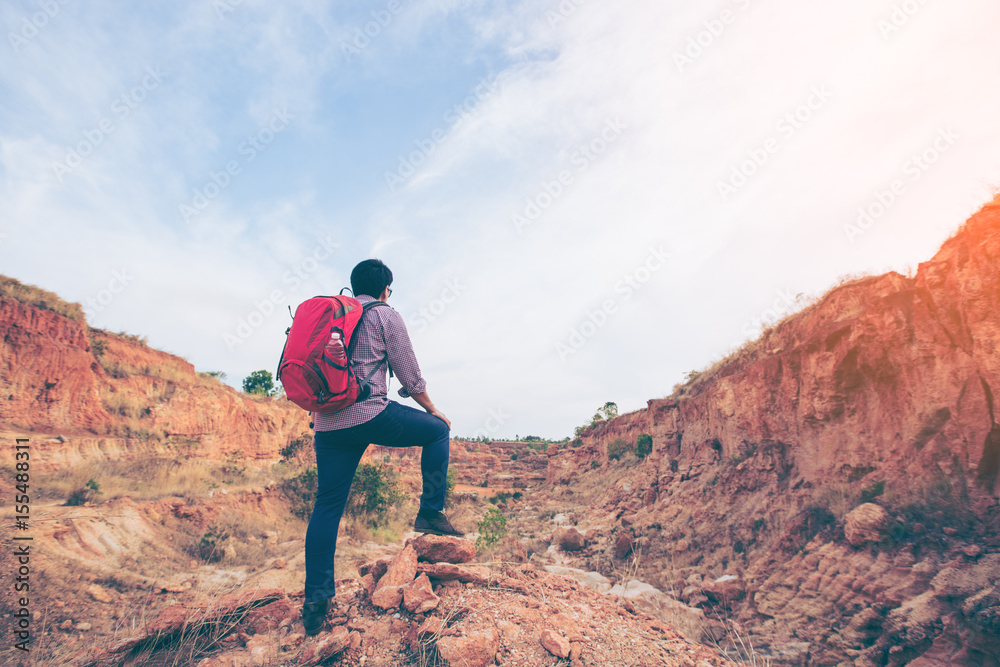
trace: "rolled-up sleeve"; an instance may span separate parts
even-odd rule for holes
[[[403,318],[397,311],[391,310],[384,323],[383,333],[389,362],[393,372],[402,385],[397,394],[403,398],[407,398],[414,394],[418,394],[426,391],[426,383],[421,374]]]

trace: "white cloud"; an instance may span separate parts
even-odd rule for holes
[[[93,319],[96,325],[148,334],[152,343],[185,355],[203,369],[227,371],[232,383],[255,368],[274,367],[288,313],[278,305],[234,352],[223,341],[278,288],[290,306],[315,293],[339,291],[356,260],[380,255],[397,275],[391,302],[407,317],[431,393],[461,433],[473,433],[497,407],[510,414],[501,434],[567,435],[608,399],[629,410],[668,393],[685,371],[708,365],[782,289],[818,293],[843,273],[901,267],[921,261],[997,186],[1000,94],[989,83],[999,47],[991,34],[1000,10],[984,0],[929,4],[886,40],[876,23],[892,11],[893,2],[795,3],[790,0],[672,5],[660,2],[438,2],[409,4],[356,59],[347,60],[339,47],[369,10],[333,17],[322,2],[269,3],[244,1],[221,20],[206,2],[181,5],[161,16],[74,7],[28,45],[0,80],[17,97],[0,105],[2,271],[80,301],[94,295],[120,266],[135,267],[136,281]],[[176,209],[237,153],[241,141],[285,105],[296,115],[293,126],[187,225]],[[164,81],[60,187],[51,176],[51,164],[110,112],[112,100],[137,85],[147,64],[165,68]],[[945,126],[961,136],[853,245],[842,229]],[[444,133],[396,193],[382,186],[383,173],[439,127]],[[717,186],[772,137],[779,148],[724,202]],[[556,350],[609,298],[619,307],[565,363]],[[627,301],[616,286],[645,263],[652,245],[674,253]],[[831,97],[787,137],[777,123],[808,100],[816,86],[829,88]],[[344,191],[326,170],[357,162],[370,171],[355,192]],[[328,233],[343,245],[292,286],[293,276]],[[387,123],[396,109],[413,110],[414,136],[400,138]],[[450,58],[480,75],[443,82],[435,69]],[[545,210],[519,233],[511,220],[531,203]],[[703,50],[679,71],[675,55],[700,37]],[[720,35],[704,37],[725,7],[734,13]],[[578,8],[552,25],[546,12],[570,5]],[[599,157],[587,158],[581,147],[608,143]],[[461,292],[446,304],[442,293],[457,281]],[[498,84],[488,95],[474,92],[483,79]],[[621,129],[610,142],[601,136],[610,123]],[[8,7],[3,15],[9,26],[20,18]],[[459,123],[445,113],[464,104]],[[572,182],[552,186],[565,170]]]

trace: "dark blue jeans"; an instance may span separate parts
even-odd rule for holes
[[[369,444],[393,447],[422,447],[421,466],[423,484],[420,509],[443,510],[449,457],[449,428],[444,421],[424,411],[390,401],[386,409],[369,421],[353,427],[331,431],[319,431],[314,435],[318,474],[318,492],[305,537],[305,603],[319,601],[335,596],[334,561],[339,525],[357,467]]]

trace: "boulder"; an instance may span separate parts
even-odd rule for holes
[[[417,555],[412,546],[408,545],[393,557],[388,566],[386,573],[379,580],[375,590],[371,597],[372,604],[383,609],[390,610],[398,608],[403,597],[402,588],[412,582],[417,573]]]
[[[573,527],[560,527],[555,530],[551,538],[552,543],[556,544],[564,551],[578,551],[582,549],[586,546],[586,540],[583,534]]]
[[[844,531],[847,539],[853,546],[861,546],[869,542],[876,542],[881,540],[890,521],[888,513],[881,507],[873,503],[863,503],[849,512],[846,517]]]
[[[432,562],[443,562],[457,564],[470,562],[475,558],[476,552],[474,544],[467,540],[452,536],[442,536],[425,534],[413,539],[407,540],[406,544],[410,545],[415,549],[419,561]]]

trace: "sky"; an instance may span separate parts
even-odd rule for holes
[[[199,0],[153,3],[65,0],[12,0],[0,4],[0,273],[82,303],[91,326],[147,336],[151,346],[185,357],[200,371],[223,371],[236,388],[250,371],[276,368],[291,309],[310,296],[340,292],[357,261],[383,259],[395,274],[389,303],[403,315],[432,398],[460,436],[563,438],[609,400],[625,413],[669,394],[686,372],[704,368],[849,274],[911,272],[1000,187],[999,4],[988,0],[695,0],[362,0],[358,2]]]

